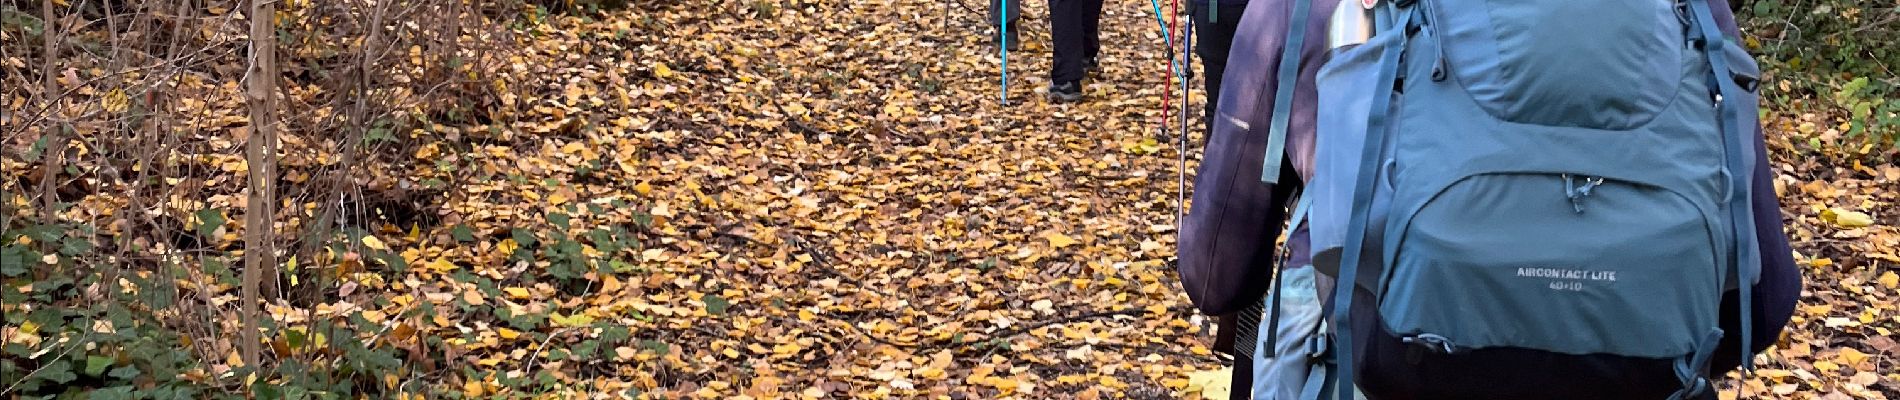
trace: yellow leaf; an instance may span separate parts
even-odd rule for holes
[[[672,77],[675,73],[664,62],[654,62],[651,68],[655,76],[663,79]]]
[[[285,270],[289,272],[288,276],[291,287],[299,284],[298,273],[297,275],[298,260],[296,255],[291,255],[287,261],[286,260]]]
[[[985,384],[996,388],[1006,393],[1012,393],[1020,386],[1020,382],[1012,379],[997,377],[987,378]]]
[[[1053,232],[1045,236],[1045,237],[1054,248],[1063,248],[1077,243],[1076,240],[1068,236],[1058,232]]]
[[[463,395],[467,398],[476,398],[482,396],[484,393],[484,387],[482,383],[478,381],[471,380],[464,383],[463,388]]]
[[[1232,367],[1228,367],[1216,370],[1200,371],[1189,373],[1187,392],[1200,392],[1203,399],[1222,399],[1229,398],[1232,387],[1231,378],[1233,374]]]
[[[530,292],[524,288],[518,287],[511,287],[503,289],[510,297],[518,300],[531,298]]]
[[[1887,288],[1892,289],[1900,288],[1900,275],[1893,271],[1887,271],[1877,279],[1879,284]]]
[[[122,89],[115,88],[104,95],[101,100],[102,107],[106,112],[115,114],[123,112],[129,108],[129,99]]]
[[[559,191],[551,194],[547,197],[548,202],[552,205],[560,205],[565,203],[569,200],[567,196]]]
[[[635,192],[643,196],[648,195],[652,189],[650,185],[646,182],[641,182],[636,184],[634,188]]]
[[[1857,368],[1869,359],[1869,355],[1851,347],[1843,347],[1838,354],[1838,359],[1847,366]]]
[[[380,311],[374,310],[368,310],[360,312],[364,319],[372,323],[380,323],[387,319],[386,314]]]
[[[503,327],[497,329],[497,333],[500,338],[510,340],[518,338],[521,334],[521,332],[511,329]]]
[[[513,239],[509,238],[501,241],[496,246],[503,256],[511,256],[520,245]]]
[[[1148,137],[1140,142],[1139,147],[1143,154],[1151,154],[1159,151],[1161,147],[1157,141],[1153,137]]]
[[[1856,228],[1868,226],[1873,224],[1873,219],[1866,213],[1839,208],[1830,208],[1823,211],[1820,218],[1826,221],[1831,222],[1840,227],[1845,228]]]
[[[593,318],[582,314],[577,314],[570,316],[565,316],[558,313],[552,313],[548,316],[554,325],[566,327],[574,327],[585,326],[593,322]]]
[[[459,267],[453,263],[442,258],[438,258],[426,264],[427,268],[438,273],[444,273],[455,270]]]
[[[372,235],[366,235],[361,238],[361,243],[367,248],[379,250],[388,250],[387,245],[383,243],[380,239]]]

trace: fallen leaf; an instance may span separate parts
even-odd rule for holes
[[[1866,213],[1839,208],[1830,208],[1822,212],[1821,218],[1825,221],[1831,222],[1837,226],[1844,228],[1858,228],[1872,225],[1874,221],[1871,216]]]
[[[1060,249],[1077,243],[1076,240],[1064,234],[1057,232],[1053,232],[1044,236],[1053,247]]]
[[[1202,399],[1225,399],[1230,398],[1233,370],[1230,366],[1221,369],[1192,372],[1188,373],[1188,386],[1186,391],[1192,393],[1199,392]]]
[[[361,239],[361,244],[368,248],[378,250],[387,250],[389,249],[385,243],[378,238],[372,235],[364,235]]]

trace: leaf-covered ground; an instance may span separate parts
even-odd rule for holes
[[[1050,59],[1045,2],[1026,2],[1025,49],[1011,54],[1010,106],[999,104],[999,57],[988,43],[979,1],[759,1],[634,6],[624,11],[550,16],[500,70],[467,72],[502,92],[492,125],[431,125],[399,137],[416,144],[414,169],[373,168],[361,180],[373,190],[420,188],[420,216],[374,228],[349,249],[303,260],[304,268],[342,266],[338,282],[289,282],[291,290],[323,290],[335,301],[314,305],[277,301],[266,309],[284,327],[314,320],[351,320],[371,325],[364,342],[402,349],[413,376],[381,376],[393,385],[470,396],[660,395],[666,398],[1194,398],[1222,363],[1171,270],[1182,165],[1173,137],[1159,131],[1164,116],[1178,111],[1163,105],[1163,40],[1146,1],[1112,1],[1103,8],[1103,71],[1091,81],[1083,104],[1052,104],[1041,97]],[[1809,143],[1848,130],[1825,116],[1771,114],[1770,135],[1789,232],[1809,284],[1790,330],[1743,385],[1755,398],[1900,399],[1900,275],[1900,167],[1844,161],[1879,157]],[[176,84],[191,119],[218,130],[244,121],[237,83],[192,80]],[[202,184],[225,191],[206,199],[178,193],[166,213],[238,207],[245,163],[227,154],[192,158],[202,167],[231,173]],[[232,317],[236,288],[195,271],[179,284]],[[183,226],[230,243],[238,237],[226,215],[199,212]],[[326,339],[287,328],[272,342],[279,356],[298,355]],[[230,343],[221,342],[189,379],[222,374],[237,362]],[[100,220],[125,203],[102,190],[68,213]],[[325,155],[286,151],[281,161],[289,170],[338,162]],[[329,140],[309,132],[289,132],[286,146]],[[8,341],[39,339],[31,329],[9,327]],[[1192,170],[1202,138],[1191,134],[1186,169]],[[297,98],[315,89],[291,86],[286,97]],[[7,162],[8,173],[27,171],[28,164]],[[237,142],[210,134],[213,148]],[[227,317],[219,329],[240,329]]]
[[[1039,98],[1050,57],[1042,3],[1029,3],[1025,50],[1012,54],[1011,106],[998,104],[997,62],[975,12],[954,2],[700,4],[617,12],[599,19],[557,18],[505,75],[528,83],[507,100],[522,123],[502,129],[459,129],[483,147],[428,147],[415,156],[438,164],[410,176],[464,182],[440,198],[441,227],[427,232],[390,232],[381,239],[415,266],[407,276],[357,284],[352,298],[399,298],[371,316],[396,315],[424,301],[446,311],[432,321],[387,321],[446,336],[452,361],[496,374],[447,380],[466,392],[505,391],[500,378],[547,374],[579,391],[762,398],[915,396],[1064,398],[1193,396],[1188,374],[1221,366],[1169,270],[1179,166],[1168,138],[1160,136],[1162,41],[1144,2],[1110,2],[1103,18],[1106,69],[1088,87],[1088,103],[1056,105]],[[1796,154],[1782,138],[1779,181],[1809,284],[1792,329],[1746,386],[1763,396],[1793,398],[1892,398],[1900,386],[1893,330],[1900,328],[1894,267],[1900,260],[1900,214],[1894,206],[1900,167],[1832,166],[1830,154]],[[622,234],[638,237],[597,274],[562,266],[606,250]],[[583,275],[577,284],[561,284],[565,274]]]
[[[513,101],[526,123],[514,134],[493,135],[488,147],[416,155],[458,167],[416,172],[418,179],[461,177],[471,183],[443,196],[444,221],[473,228],[472,241],[459,242],[446,229],[390,244],[414,249],[419,269],[402,288],[370,284],[359,296],[385,296],[411,291],[440,306],[486,303],[517,315],[548,315],[548,323],[515,325],[484,315],[453,315],[421,324],[425,330],[455,330],[458,359],[505,375],[547,372],[591,390],[769,398],[790,396],[1189,397],[1189,372],[1220,367],[1169,270],[1179,165],[1167,137],[1160,137],[1162,41],[1144,2],[1110,2],[1104,14],[1105,71],[1088,86],[1088,103],[1055,105],[1040,98],[1050,57],[1042,4],[1029,3],[1025,51],[1012,54],[1011,106],[998,104],[998,59],[980,29],[979,14],[950,2],[885,2],[754,7],[730,3],[620,12],[598,20],[559,19],[508,74],[534,82]],[[1900,329],[1894,266],[1900,259],[1895,194],[1900,168],[1829,165],[1829,154],[1794,154],[1784,138],[1780,183],[1810,286],[1790,332],[1747,385],[1754,393],[1785,398],[1889,398],[1900,389],[1893,329]],[[575,238],[598,228],[624,227],[649,241],[581,288],[548,282],[560,254],[510,259],[523,251],[560,252],[544,233],[532,247],[501,227],[559,226]],[[627,326],[627,342],[575,349],[603,337],[589,322]],[[1872,215],[1857,224],[1853,211]]]

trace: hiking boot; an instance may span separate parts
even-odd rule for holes
[[[1019,27],[1012,21],[1006,32],[1002,32],[994,37],[993,41],[1004,43],[1008,51],[1019,51],[1022,47],[1019,37]]]
[[[1079,81],[1053,83],[1048,89],[1048,96],[1053,100],[1060,102],[1076,102],[1082,100],[1083,96],[1081,82]]]

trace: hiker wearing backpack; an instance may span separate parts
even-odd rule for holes
[[[1200,27],[1203,59],[1224,69],[1207,68],[1210,102],[1209,133],[1194,193],[1194,209],[1183,224],[1179,268],[1187,291],[1203,313],[1221,316],[1216,348],[1236,355],[1233,398],[1296,398],[1311,368],[1303,349],[1318,344],[1321,313],[1314,285],[1328,278],[1315,274],[1296,242],[1305,236],[1297,234],[1287,237],[1294,251],[1282,252],[1275,246],[1305,177],[1311,175],[1311,145],[1314,122],[1312,82],[1324,48],[1318,40],[1304,44],[1307,56],[1297,69],[1280,68],[1287,18],[1294,4],[1284,0],[1257,0],[1249,2],[1221,2],[1211,15],[1195,14],[1197,24],[1212,17],[1232,28]],[[1285,76],[1297,76],[1301,91],[1289,92],[1294,107],[1277,120],[1274,105]],[[1276,158],[1264,164],[1273,126],[1289,132],[1278,145],[1295,156]],[[1209,55],[1210,41],[1228,46],[1223,57]],[[1322,25],[1313,25],[1311,35],[1317,37]],[[1216,35],[1232,35],[1218,41],[1207,38]]]
[[[1465,0],[1431,0],[1375,4],[1379,32],[1366,43],[1325,53],[1310,50],[1328,0],[1261,0],[1253,6],[1311,10],[1305,19],[1272,18],[1243,22],[1230,68],[1259,76],[1285,76],[1276,56],[1242,56],[1242,48],[1303,48],[1290,58],[1300,78],[1296,87],[1255,86],[1291,102],[1224,103],[1211,142],[1226,134],[1265,148],[1278,141],[1309,184],[1297,216],[1311,215],[1290,240],[1293,255],[1309,254],[1325,275],[1349,277],[1337,293],[1317,286],[1336,328],[1319,336],[1322,352],[1263,351],[1263,362],[1321,355],[1307,380],[1261,375],[1261,398],[1293,398],[1275,385],[1306,397],[1350,396],[1359,387],[1372,399],[1503,398],[1714,398],[1712,381],[1774,341],[1790,315],[1801,284],[1782,227],[1753,101],[1758,71],[1734,40],[1739,37],[1725,4],[1694,0],[1675,4],[1536,1],[1488,3]],[[1202,310],[1219,305],[1205,273],[1195,275],[1191,262],[1210,260],[1215,246],[1194,246],[1195,224],[1183,225],[1182,280]],[[1209,146],[1202,177],[1248,168],[1234,152],[1217,152]],[[1279,208],[1285,203],[1226,201],[1216,210]],[[1274,68],[1238,68],[1248,58]],[[1353,346],[1331,346],[1326,336],[1344,339]],[[1297,122],[1317,117],[1317,130]]]

